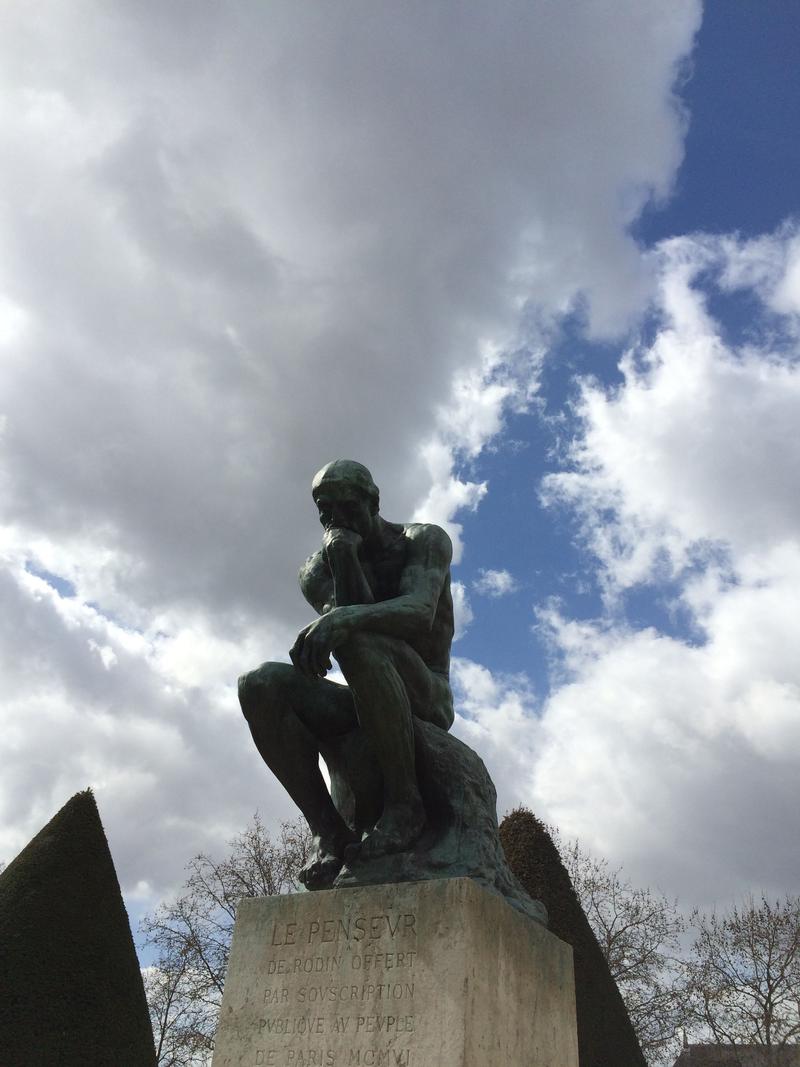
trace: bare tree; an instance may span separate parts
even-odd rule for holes
[[[691,1017],[715,1042],[735,1046],[763,1046],[768,1064],[774,1049],[776,1062],[780,1057],[779,1049],[800,1043],[800,897],[786,897],[773,903],[764,896],[757,900],[751,897],[721,915],[693,913],[691,923],[696,937],[686,968],[691,996]]]
[[[161,1067],[189,1067],[206,1064],[209,1052],[213,1045],[214,1020],[205,1001],[196,996],[196,976],[192,974],[184,957],[162,957],[157,965],[146,968],[142,973],[156,1046],[157,1062]]]
[[[677,903],[650,889],[635,888],[618,867],[613,869],[605,859],[598,859],[585,852],[574,840],[559,848],[574,888],[622,996],[641,1046],[650,1064],[672,1063],[680,1047],[679,1029],[685,1020],[686,1004],[685,984],[680,962],[681,938],[687,926],[677,907]]]
[[[303,820],[282,824],[277,839],[271,838],[257,813],[245,831],[230,842],[232,852],[221,862],[203,854],[194,857],[187,866],[189,873],[184,892],[172,903],[162,905],[140,925],[148,943],[159,951],[155,965],[143,972],[160,1067],[188,1067],[206,1063],[214,1041],[237,905],[243,897],[268,896],[299,889],[298,873],[308,858],[311,837]]]

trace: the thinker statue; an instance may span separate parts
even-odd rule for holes
[[[302,593],[320,616],[301,631],[290,653],[292,664],[267,663],[240,678],[240,702],[259,753],[304,814],[314,836],[314,853],[302,876],[308,889],[330,887],[346,861],[363,863],[409,850],[424,832],[426,816],[415,767],[415,718],[447,732],[455,719],[448,672],[454,621],[449,568],[453,548],[446,533],[434,524],[390,524],[379,515],[379,492],[367,468],[355,461],[337,460],[324,466],[313,479],[312,493],[324,531],[321,548],[306,561],[299,574]],[[348,685],[325,680],[334,655]],[[331,770],[334,796],[329,793],[319,768],[320,753]]]

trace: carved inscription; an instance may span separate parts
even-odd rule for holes
[[[380,914],[367,917],[359,916],[346,919],[314,920],[304,923],[275,921],[273,925],[271,946],[279,946],[346,941],[378,940],[387,933],[391,938],[416,937],[416,916],[412,913],[394,915]]]
[[[413,1067],[413,1049],[388,1048],[384,1049],[367,1048],[363,1049],[336,1050],[332,1049],[285,1050],[265,1049],[256,1051],[254,1063],[256,1067],[346,1067],[400,1067]]]
[[[281,1053],[277,1050],[257,1050],[254,1064],[259,1067],[334,1067],[338,1065],[355,1065],[369,1067],[412,1067],[412,1049],[351,1049],[344,1052],[340,1050],[311,1049],[309,1050],[286,1050],[286,1059],[280,1059]]]
[[[414,970],[418,960],[416,915],[412,912],[395,912],[331,919],[315,918],[301,922],[274,920],[265,949],[263,990],[258,991],[261,1013],[253,1025],[256,1031],[253,1067],[416,1067],[412,1048],[406,1046],[416,1031]]]
[[[339,955],[271,959],[267,961],[267,974],[271,976],[276,975],[305,974],[333,972],[341,970],[343,965],[352,970],[368,970],[372,968],[392,969],[413,966],[415,951],[407,952],[366,952],[362,954],[353,954],[346,957]]]

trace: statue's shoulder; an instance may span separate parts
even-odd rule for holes
[[[429,523],[407,523],[403,529],[403,536],[412,548],[427,553],[433,553],[441,558],[446,558],[448,564],[452,557],[452,542],[446,531],[437,525]]]

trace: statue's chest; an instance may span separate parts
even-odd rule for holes
[[[376,601],[391,599],[399,594],[400,582],[404,572],[406,561],[406,547],[402,538],[379,555],[374,556],[364,563],[364,572]]]

